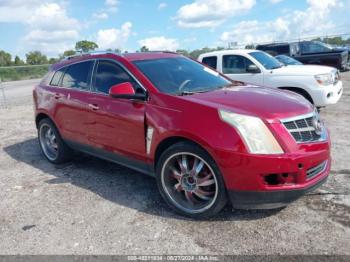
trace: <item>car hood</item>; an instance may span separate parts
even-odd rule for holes
[[[232,87],[204,93],[199,93],[187,96],[183,96],[182,98],[188,100],[215,108],[258,117],[268,123],[277,122],[281,119],[287,118],[309,113],[314,110],[313,106],[303,97],[289,91],[284,91],[265,87],[251,86],[236,86]]]
[[[275,69],[272,71],[274,74],[281,75],[295,75],[293,76],[313,75],[329,73],[333,72],[331,71],[336,71],[336,69],[331,67],[326,66],[312,65],[290,65]]]

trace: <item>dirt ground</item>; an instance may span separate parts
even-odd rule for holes
[[[25,91],[14,91],[9,109],[0,109],[0,254],[183,254],[350,254],[350,123],[350,72],[342,74],[344,93],[340,103],[322,110],[321,114],[331,132],[333,163],[331,175],[327,183],[320,189],[302,198],[282,210],[268,211],[252,211],[232,210],[229,206],[216,218],[206,221],[194,221],[174,214],[165,204],[158,193],[154,179],[118,165],[91,157],[83,156],[68,164],[56,166],[48,163],[41,154],[36,137],[36,131],[33,120],[33,107],[30,95],[31,86],[24,83],[22,87]],[[16,82],[16,86],[21,87],[22,83]]]

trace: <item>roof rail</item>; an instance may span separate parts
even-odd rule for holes
[[[68,60],[79,57],[91,55],[106,54],[113,54],[120,55],[122,54],[114,51],[101,50],[97,50],[99,51],[92,51],[88,52],[76,51],[76,54],[69,56],[63,58],[63,62],[64,60]]]

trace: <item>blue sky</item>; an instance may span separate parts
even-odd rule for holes
[[[181,49],[194,49],[203,47],[226,46],[234,41],[241,45],[249,43],[284,40],[317,35],[331,35],[341,33],[350,33],[350,20],[348,16],[350,8],[350,0],[194,0],[99,0],[93,1],[81,0],[0,0],[0,48],[9,52],[13,55],[17,54],[23,57],[26,52],[37,49],[50,56],[55,56],[65,50],[74,48],[75,41],[86,39],[97,42],[101,49],[114,48],[131,51],[135,51],[143,45],[155,50],[164,49],[172,50]]]

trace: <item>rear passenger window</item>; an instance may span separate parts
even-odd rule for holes
[[[85,61],[87,62],[83,62],[71,65],[68,67],[65,73],[62,81],[62,85],[63,87],[80,89],[85,90],[89,90],[90,84],[91,74],[91,70],[93,65],[93,61]]]
[[[53,76],[51,81],[50,84],[52,86],[59,86],[61,78],[64,73],[65,69],[63,69],[63,68],[55,72],[54,76]]]
[[[214,69],[217,69],[217,58],[216,56],[213,56],[209,57],[204,57],[202,61],[205,64]]]
[[[102,60],[98,62],[98,66],[96,72],[95,85],[95,89],[100,92],[107,94],[109,93],[109,89],[114,85],[129,82],[133,85],[136,93],[142,92],[141,88],[131,76],[121,67],[117,64],[109,61]]]

